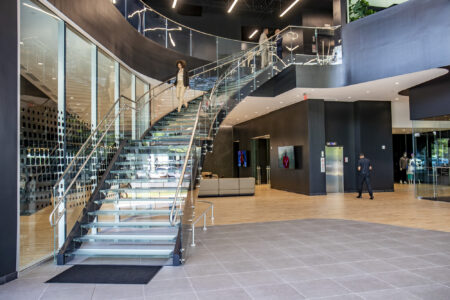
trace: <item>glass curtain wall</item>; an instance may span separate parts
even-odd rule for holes
[[[410,171],[414,171],[414,176],[416,196],[423,199],[435,200],[450,201],[450,184],[449,163],[450,155],[449,151],[450,139],[450,121],[413,121],[413,128],[414,132],[413,137],[414,157],[410,160],[409,167]]]
[[[68,27],[64,22],[45,7],[36,2],[28,0],[20,0],[20,203],[20,269],[24,268],[50,256],[54,246],[53,230],[49,223],[49,216],[54,206],[53,188],[60,176],[99,123],[105,118],[115,102],[115,93],[131,98],[143,95],[150,88],[147,83],[134,75],[125,66],[115,69],[117,62],[94,45],[73,29]],[[84,170],[68,193],[66,200],[67,216],[65,228],[69,231],[96,185],[98,178],[106,168],[117,147],[115,140],[116,133],[113,125],[107,133],[91,162],[97,164]],[[122,125],[130,136],[132,123],[132,111],[130,110],[124,119]],[[87,155],[93,148],[96,138],[92,144],[85,148],[82,155]],[[149,122],[141,124],[143,130],[147,127]],[[105,132],[99,130],[97,138]],[[116,80],[120,76],[120,87]]]
[[[52,14],[43,13],[43,8],[30,1],[22,0],[20,8],[20,136],[20,266],[24,267],[50,254],[52,249],[52,231],[47,219],[52,209],[52,189],[57,177],[56,168],[58,148],[57,104],[58,40],[58,24],[60,20]]]

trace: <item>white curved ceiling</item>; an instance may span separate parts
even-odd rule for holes
[[[449,70],[438,68],[433,69],[367,82],[343,87],[333,88],[296,88],[275,97],[256,97],[248,96],[231,111],[223,122],[222,126],[231,126],[242,123],[304,100],[304,95],[306,92],[308,99],[323,99],[326,101],[340,101],[351,102],[361,100],[393,101],[394,103],[401,102],[405,104],[409,104],[409,97],[397,94],[401,91],[446,74]],[[408,112],[408,121],[409,119],[409,110]]]

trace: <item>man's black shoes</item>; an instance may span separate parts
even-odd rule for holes
[[[363,198],[361,197],[363,196],[359,195],[355,198]]]
[[[375,198],[372,196],[370,196],[370,200],[373,200]]]

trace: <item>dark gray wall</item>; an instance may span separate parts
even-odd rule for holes
[[[357,190],[356,185],[356,163],[358,158],[355,149],[355,126],[354,103],[338,102],[326,102],[325,107],[325,131],[326,135],[325,142],[336,142],[338,146],[343,146],[344,152],[344,157],[348,157],[348,163],[344,163],[344,191],[349,192]]]
[[[182,55],[172,50],[163,47],[140,34],[129,24],[112,3],[110,0],[98,0],[94,1],[90,0],[49,0],[53,5],[100,43],[132,68],[141,73],[159,80],[166,80],[175,74],[175,61],[178,59],[183,59],[187,61],[189,68],[194,68],[206,64],[206,61]]]
[[[354,106],[355,118],[355,151],[357,155],[361,152],[372,161],[373,169],[371,176],[372,182],[372,189],[380,191],[393,191],[393,164],[392,134],[391,103],[387,101],[357,101]],[[384,144],[385,149],[381,149]]]
[[[308,103],[305,101],[290,106],[252,120],[235,126],[234,129],[234,136],[235,140],[239,140],[239,146],[241,150],[251,150],[251,138],[268,134],[270,135],[271,184],[272,188],[305,194],[309,194],[309,170],[310,166],[309,161],[308,117]],[[278,167],[278,146],[288,146],[290,145],[302,146],[302,169],[283,169]],[[247,168],[240,168],[239,173],[239,177],[252,177],[251,166]],[[250,156],[254,154],[250,152]]]
[[[220,177],[233,177],[233,170],[234,166],[232,162],[233,162],[233,127],[220,127],[219,131],[216,136],[214,140],[213,148],[213,152],[206,154],[205,160],[203,164],[202,171],[213,172],[211,173],[216,174]]]
[[[233,139],[229,139],[230,133],[215,137],[215,152],[208,156],[205,166],[219,174],[230,173],[229,169],[233,168],[234,164],[232,140],[239,140],[239,149],[251,151],[251,138],[270,134],[271,183],[273,188],[311,195],[326,194],[326,175],[320,171],[320,163],[321,153],[325,148],[326,142],[334,142],[344,147],[344,157],[348,157],[348,162],[344,164],[344,192],[357,192],[357,181],[356,166],[360,151],[365,153],[372,162],[374,169],[372,176],[373,188],[377,191],[393,191],[393,161],[391,115],[391,103],[387,101],[325,102],[321,100],[307,100],[235,126],[233,132]],[[296,145],[303,146],[302,153],[302,170],[287,170],[278,168],[278,146]],[[252,165],[247,168],[240,168],[239,173],[240,177],[252,176]]]
[[[450,114],[450,74],[445,75],[445,76],[435,79],[416,87],[409,89],[410,103],[410,118],[413,120],[418,120],[426,118],[448,115]]]
[[[290,106],[241,124],[234,126],[234,139],[239,141],[239,148],[243,150],[251,150],[251,138],[268,134],[270,135],[270,150],[271,184],[272,188],[310,195],[317,195],[325,193],[325,174],[320,172],[320,159],[321,153],[324,149],[324,143],[325,139],[324,130],[324,121],[323,116],[324,104],[323,100],[308,100]],[[302,146],[301,169],[287,169],[279,168],[278,163],[278,146]],[[247,168],[241,168],[238,176],[243,177],[253,176],[251,171],[252,165]]]
[[[270,97],[274,97],[297,87],[320,88],[331,88],[344,86],[346,85],[345,80],[344,67],[341,65],[330,65],[326,66],[310,65],[294,65],[287,68],[266,82],[253,92],[252,91],[251,96]]]
[[[325,128],[326,142],[335,142],[344,148],[344,157],[348,157],[348,163],[344,163],[344,188],[345,192],[352,192],[357,191],[357,182],[356,165],[359,158],[359,153],[362,152],[371,160],[374,168],[372,175],[372,185],[375,190],[380,191],[393,191],[393,160],[392,137],[391,104],[389,101],[357,101],[352,103],[338,102],[325,102]],[[383,144],[385,147],[384,151],[382,148]]]
[[[375,14],[345,25],[343,29],[343,53],[348,85],[383,78],[439,67],[450,65],[450,0],[410,0],[401,4],[384,10]]]
[[[0,74],[0,140],[3,146],[0,149],[0,165],[3,171],[0,175],[0,278],[0,284],[13,279],[17,277],[16,268],[17,242],[18,234],[17,230],[18,214],[17,204],[18,200],[18,188],[17,184],[18,166],[18,151],[17,147],[18,129],[17,121],[18,105],[18,60],[17,53],[18,49],[17,4],[17,0],[4,0],[0,2],[0,10],[2,13],[0,20],[0,39],[1,43],[0,52],[2,63]]]

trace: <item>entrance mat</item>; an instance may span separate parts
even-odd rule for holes
[[[161,268],[161,266],[140,266],[118,265],[75,265],[47,281],[47,283],[81,283],[104,284],[147,284],[158,272]]]

